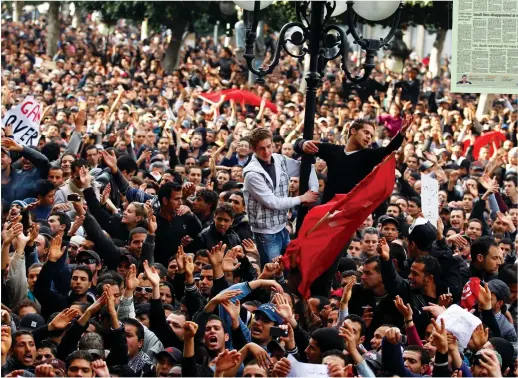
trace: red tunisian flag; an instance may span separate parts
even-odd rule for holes
[[[479,152],[482,147],[488,146],[490,150],[489,154],[491,157],[494,151],[493,143],[498,149],[506,139],[505,135],[498,131],[494,131],[482,135],[476,138],[474,143],[473,148],[472,154],[475,159],[478,159]],[[468,139],[463,142],[464,155],[472,142]]]
[[[199,97],[206,101],[210,103],[217,103],[221,100],[221,96],[224,95],[226,100],[233,100],[239,103],[260,107],[262,101],[261,97],[251,92],[245,90],[233,89],[227,89],[221,91],[213,92],[209,92],[200,94]],[[265,107],[269,108],[273,113],[279,113],[276,105],[270,101],[267,100],[265,103]]]
[[[323,205],[315,207],[308,212],[300,229],[298,238],[291,241],[283,258],[285,267],[290,268],[290,256],[296,254],[299,269],[301,273],[302,280],[298,288],[300,293],[306,297],[310,297],[310,285],[330,267],[349,240],[364,221],[392,192],[394,187],[396,163],[395,157],[392,153],[347,194],[336,195],[331,201]]]

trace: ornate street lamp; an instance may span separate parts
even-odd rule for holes
[[[313,138],[314,120],[316,109],[316,93],[328,62],[341,56],[342,68],[348,80],[355,85],[359,85],[368,78],[375,66],[375,58],[379,50],[388,45],[390,41],[398,29],[402,6],[401,1],[295,1],[297,21],[287,23],[282,28],[278,39],[278,43],[271,62],[267,67],[254,67],[254,44],[256,37],[257,25],[260,11],[270,5],[273,1],[233,1],[239,6],[245,10],[247,14],[245,58],[249,70],[257,76],[256,82],[264,84],[264,77],[273,71],[279,62],[281,49],[294,58],[302,58],[308,54],[310,58],[309,71],[306,77],[307,82],[304,127],[303,137],[310,140]],[[367,39],[357,33],[356,26],[359,18],[371,21],[378,21],[390,16],[395,13],[390,31],[384,39]],[[348,33],[352,35],[355,44],[359,45],[366,53],[362,76],[353,75],[348,69],[347,64],[348,60],[347,37]],[[302,158],[300,181],[300,192],[305,193],[308,189],[308,183],[313,157],[309,155],[304,154]],[[348,29],[346,33],[339,25],[329,24],[330,18],[343,14],[347,10],[346,22]],[[297,217],[297,231],[307,211],[306,207],[300,207]],[[300,47],[298,52],[289,49],[289,45]],[[288,37],[287,32],[291,29],[296,29]]]

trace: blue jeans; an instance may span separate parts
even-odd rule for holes
[[[290,241],[289,232],[285,227],[284,229],[274,234],[270,234],[254,233],[254,235],[259,253],[262,267],[267,263],[271,262],[275,257],[280,256],[284,252],[288,245]]]

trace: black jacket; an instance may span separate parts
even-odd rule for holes
[[[245,213],[244,213],[239,215],[235,216],[234,221],[233,219],[232,229],[238,236],[241,241],[245,240],[246,239],[253,239],[253,233],[252,233],[247,214]]]
[[[201,224],[197,217],[191,213],[180,216],[175,216],[170,222],[166,219],[159,215],[157,217],[158,228],[157,229],[155,239],[155,261],[164,265],[167,266],[169,257],[175,256],[178,248],[181,243],[182,238],[187,235],[194,239],[195,239],[202,229]],[[187,250],[193,250],[189,245]]]
[[[430,298],[425,296],[419,291],[411,289],[409,282],[398,275],[391,260],[387,261],[381,260],[381,270],[383,283],[387,292],[388,292],[393,299],[398,295],[402,298],[405,303],[410,303],[413,311],[413,320],[417,330],[421,338],[424,338],[426,328],[430,322],[431,318],[428,312],[424,311],[423,307],[428,305],[428,302],[437,303],[438,298],[441,293],[437,292],[437,298]]]
[[[120,260],[120,256],[130,252],[125,248],[116,246],[111,238],[107,237],[94,217],[89,213],[87,213],[83,225],[88,237],[95,245],[95,250],[99,255],[103,261],[104,266],[111,270],[116,270]],[[153,264],[154,262],[155,235],[147,235],[142,247],[140,256],[133,256],[139,259],[139,266],[137,267],[141,272],[141,263],[145,260],[147,260],[149,264]]]
[[[319,151],[315,155],[325,160],[328,167],[328,180],[323,194],[322,203],[324,204],[328,202],[337,194],[344,194],[348,193],[375,168],[375,166],[382,162],[385,157],[400,147],[403,141],[403,135],[399,132],[386,147],[378,148],[367,148],[352,154],[347,155],[343,152],[345,147],[328,143],[319,143]],[[295,142],[294,147],[296,153],[302,154],[302,145],[306,140],[300,139]]]
[[[230,227],[225,234],[218,233],[213,222],[210,226],[202,230],[193,244],[196,250],[201,249],[206,249],[210,250],[220,242],[227,245],[227,249],[230,249],[241,244],[241,241],[238,235]]]
[[[41,305],[41,314],[46,320],[52,314],[56,312],[60,312],[71,305],[76,300],[75,296],[71,291],[68,295],[64,295],[55,291],[51,290],[51,283],[54,277],[56,277],[59,273],[59,269],[58,264],[50,261],[47,261],[43,266],[34,287],[34,294],[40,303]],[[87,299],[89,303],[93,303],[95,301],[95,297],[91,294],[87,292]]]
[[[373,314],[373,318],[365,336],[365,344],[370,350],[370,341],[372,338],[376,329],[384,324],[391,324],[402,329],[404,328],[403,320],[401,315],[394,305],[393,299],[388,293],[376,306],[376,299],[372,291],[365,289],[359,285],[354,285],[350,302],[348,307],[351,314],[355,314],[361,317],[363,314],[364,306],[371,306]]]

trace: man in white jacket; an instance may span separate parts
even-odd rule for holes
[[[300,176],[300,162],[282,155],[273,153],[272,135],[269,129],[254,129],[250,136],[250,143],[254,154],[249,163],[244,169],[244,193],[250,225],[255,237],[261,260],[263,266],[279,255],[287,246],[289,242],[289,234],[286,228],[288,210],[301,204],[306,205],[316,202],[318,195],[318,180],[313,167],[312,169],[309,182],[310,190],[302,195],[295,197],[288,197],[289,178]]]

